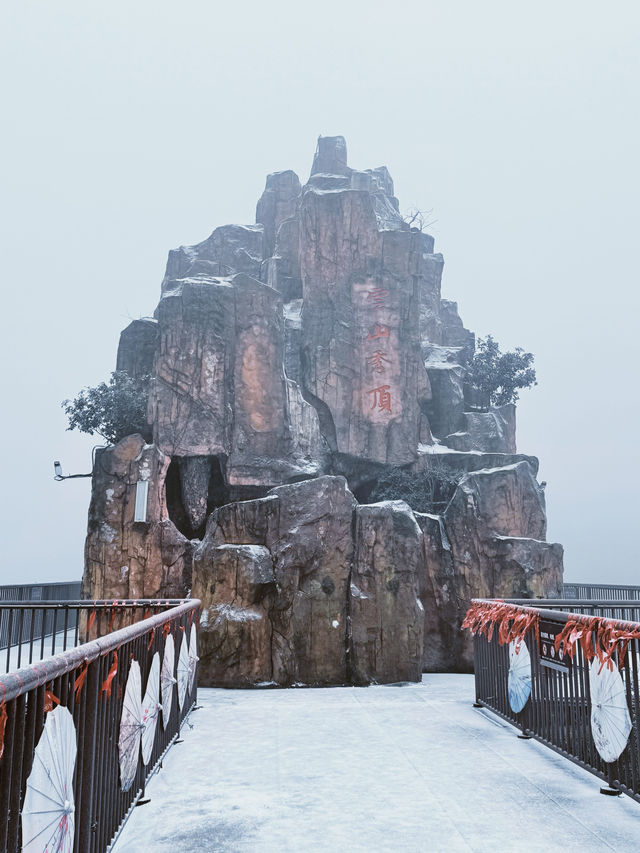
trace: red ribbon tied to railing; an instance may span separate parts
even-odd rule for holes
[[[94,603],[94,609],[91,613],[88,620],[87,630],[87,634],[90,635],[90,633],[96,618],[97,612],[95,608],[95,601]]]
[[[629,624],[601,617],[576,614],[571,614],[561,633],[556,637],[555,644],[556,651],[562,647],[563,653],[572,658],[579,642],[586,660],[590,661],[597,657],[600,663],[600,672],[605,665],[612,670],[614,666],[614,656],[617,656],[618,668],[623,667],[630,641],[640,639],[640,628],[634,628]]]
[[[4,685],[0,685],[3,692],[3,697],[0,701],[0,758],[1,760],[4,750],[4,737],[7,720],[6,702],[4,697],[5,691]]]
[[[111,633],[115,619],[118,612],[117,604],[117,600],[114,599],[112,603],[112,615],[108,627],[107,633]]]
[[[85,681],[88,668],[89,664],[89,660],[85,660],[84,667],[75,679],[74,683],[74,687],[76,702],[78,701]]]
[[[490,642],[496,629],[499,644],[504,645],[514,641],[518,648],[529,631],[533,630],[537,640],[539,636],[538,612],[534,609],[508,603],[498,599],[491,601],[473,601],[466,614],[461,627],[470,630],[473,635],[480,633]]]
[[[60,701],[51,691],[47,690],[45,691],[44,706],[44,712],[47,713],[53,710],[54,704],[59,705]]]
[[[102,684],[101,692],[106,693],[107,699],[110,699],[112,682],[118,670],[118,660],[117,651],[113,651],[113,662],[107,676]]]

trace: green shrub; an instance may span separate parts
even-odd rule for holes
[[[135,433],[140,433],[147,441],[151,441],[151,433],[146,417],[148,390],[150,377],[147,375],[135,378],[122,371],[112,373],[109,383],[102,382],[98,386],[85,388],[72,400],[63,401],[62,406],[69,420],[68,430],[77,429],[90,435],[98,434],[108,442],[114,444],[126,436]]]
[[[508,403],[515,402],[519,399],[518,389],[527,388],[537,384],[535,370],[532,366],[534,358],[533,354],[524,352],[520,347],[511,352],[501,353],[498,342],[490,336],[478,339],[474,356],[468,367],[467,382],[477,392],[481,407],[487,409],[491,406],[500,406]]]

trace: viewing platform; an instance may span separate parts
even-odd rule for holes
[[[170,750],[159,773],[147,785],[148,804],[135,809],[114,847],[114,853],[139,853],[144,850],[177,851],[361,851],[369,853],[463,851],[629,851],[637,849],[640,836],[640,806],[627,797],[603,797],[598,779],[534,740],[520,740],[516,729],[487,710],[474,708],[473,675],[427,674],[420,684],[358,688],[263,690],[198,689],[199,706],[182,730],[183,741]]]

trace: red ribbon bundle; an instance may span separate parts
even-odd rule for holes
[[[78,702],[85,681],[89,663],[86,659],[83,669],[75,679],[74,683],[74,687],[76,702]]]
[[[562,631],[555,639],[554,648],[570,658],[574,656],[577,642],[581,647],[586,661],[591,661],[596,657],[600,663],[600,671],[605,665],[612,670],[616,654],[619,668],[623,666],[630,641],[640,639],[640,626],[592,615],[570,614]],[[504,645],[512,642],[521,643],[528,631],[533,629],[537,640],[539,639],[539,612],[531,608],[507,603],[501,600],[474,601],[469,608],[461,627],[470,630],[473,635],[480,633],[490,642],[496,629],[499,644]]]
[[[480,633],[490,642],[496,629],[500,646],[514,641],[519,646],[528,632],[533,629],[537,640],[539,636],[538,619],[538,612],[534,609],[507,603],[501,600],[492,601],[474,601],[469,608],[462,624],[462,629],[469,629],[473,635]]]
[[[575,652],[576,644],[579,642],[586,660],[590,661],[597,657],[600,663],[600,671],[606,664],[609,669],[613,669],[614,663],[613,658],[617,654],[619,667],[623,667],[629,644],[632,640],[640,640],[640,627],[636,628],[629,623],[621,622],[596,616],[572,614],[569,618],[562,632],[556,637],[555,644],[556,651],[562,647],[563,653],[572,658]]]
[[[108,626],[107,633],[111,633],[115,619],[118,612],[117,604],[117,600],[114,600],[111,605],[112,609],[112,613],[110,621]]]
[[[7,716],[6,705],[4,697],[5,690],[3,685],[0,685],[3,690],[3,697],[0,703],[0,758],[1,760],[4,750],[4,739],[5,729],[7,721]]]
[[[91,631],[92,628],[96,618],[97,613],[98,612],[94,609],[91,613],[88,620],[87,630],[87,634],[90,635]],[[94,601],[94,605],[95,607],[95,603]]]
[[[114,678],[117,672],[118,666],[118,662],[117,651],[113,651],[113,662],[111,667],[106,678],[102,683],[101,692],[105,692],[108,700],[111,695],[111,685]]]

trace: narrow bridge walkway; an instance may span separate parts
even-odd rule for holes
[[[473,677],[465,675],[425,675],[422,685],[355,688],[230,691],[217,689],[199,690],[200,709],[191,714],[192,729],[184,728],[184,742],[173,747],[146,791],[152,802],[136,809],[114,848],[114,853],[140,853],[144,851],[253,851],[261,853],[292,851],[364,851],[368,853],[481,851],[507,853],[518,851],[630,851],[640,849],[640,804],[626,797],[607,797],[599,794],[600,780],[532,740],[519,740],[515,729],[486,712],[473,708]]]

